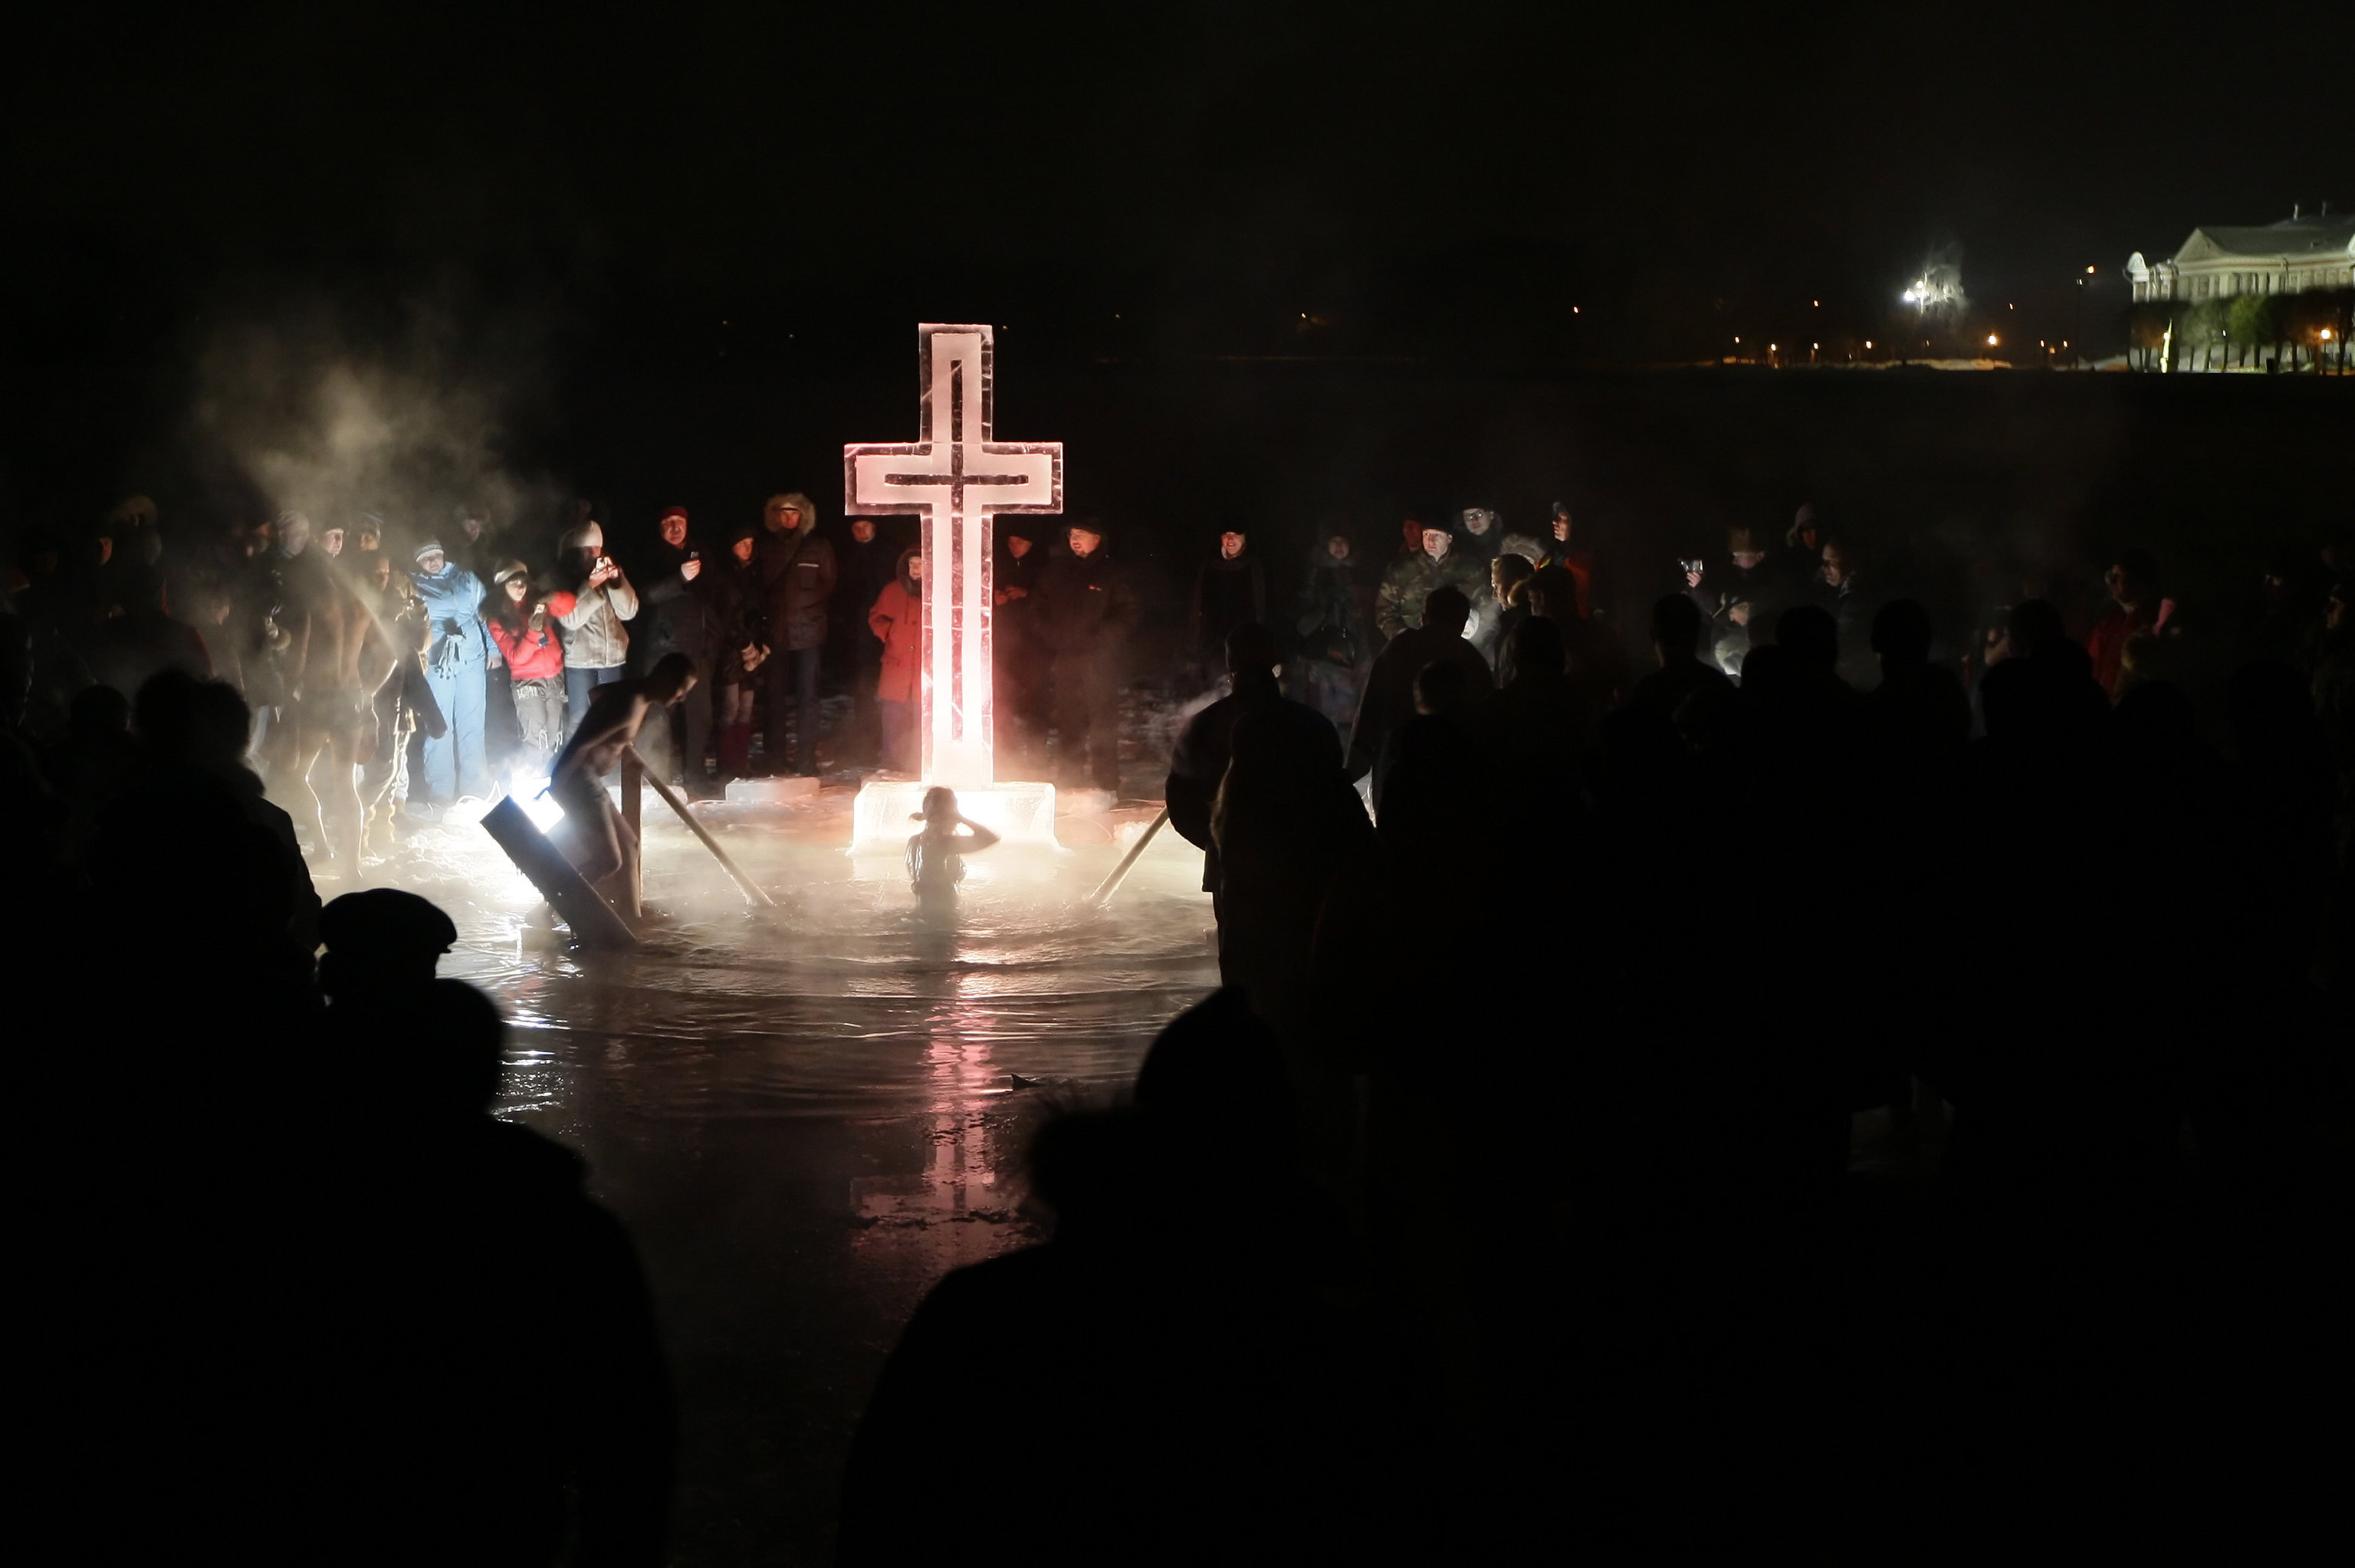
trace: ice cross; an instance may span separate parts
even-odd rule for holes
[[[1060,442],[998,442],[992,440],[994,333],[989,324],[920,324],[920,433],[914,444],[853,444],[845,446],[846,505],[851,514],[922,512],[921,547],[924,561],[923,659],[920,693],[923,781],[964,789],[994,782],[992,515],[1001,513],[1058,513],[1062,507],[1062,447]]]

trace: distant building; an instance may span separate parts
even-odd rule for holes
[[[2296,217],[2263,227],[2210,227],[2195,229],[2172,258],[2150,263],[2137,251],[2126,265],[2135,301],[2194,301],[2249,293],[2286,294],[2355,287],[2355,217],[2329,215],[2327,210],[2318,217]]]

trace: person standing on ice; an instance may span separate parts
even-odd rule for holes
[[[953,917],[956,909],[956,889],[964,875],[964,853],[983,851],[1000,842],[998,833],[962,817],[954,790],[937,785],[926,790],[922,811],[911,818],[925,825],[907,842],[907,865],[920,914],[928,918]]]
[[[484,586],[472,571],[452,562],[438,539],[427,539],[418,547],[410,577],[431,620],[432,635],[426,656],[426,681],[445,720],[446,731],[437,737],[429,734],[424,745],[422,794],[432,808],[444,808],[462,797],[486,797],[490,788],[485,747],[487,643],[480,614]]]

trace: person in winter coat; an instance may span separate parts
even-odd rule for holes
[[[880,648],[868,629],[868,615],[879,594],[894,579],[899,554],[880,535],[876,518],[863,517],[849,520],[847,542],[839,552],[838,579],[831,630],[837,644],[832,654],[848,673],[853,705],[848,735],[838,738],[838,748],[846,761],[871,765],[880,753],[880,720],[874,694],[879,674]]]
[[[1045,708],[1047,652],[1039,630],[1037,590],[1050,556],[1028,521],[1018,516],[1001,520],[996,528],[999,547],[995,564],[993,588],[993,659],[995,670],[995,727],[998,756],[1027,768],[1039,758],[1048,723]]]
[[[1249,552],[1247,535],[1231,527],[1219,535],[1217,551],[1199,569],[1193,589],[1185,652],[1190,683],[1199,690],[1211,683],[1223,670],[1225,638],[1234,627],[1248,623],[1265,624],[1267,613],[1265,576],[1261,559]]]
[[[1369,594],[1356,567],[1349,537],[1337,531],[1327,533],[1312,555],[1296,608],[1295,629],[1297,635],[1296,684],[1303,699],[1345,733],[1355,715],[1359,687],[1376,651]]]
[[[830,543],[817,534],[815,508],[806,496],[792,493],[772,496],[766,505],[755,560],[766,613],[766,642],[773,651],[767,677],[768,712],[767,765],[772,774],[783,772],[789,701],[795,715],[795,772],[806,777],[817,776],[818,684],[827,626],[827,607],[839,577],[837,559]]]
[[[760,668],[770,659],[759,581],[753,566],[760,524],[747,521],[733,530],[727,553],[705,577],[709,583],[707,608],[715,630],[715,712],[720,788],[730,779],[749,776],[752,715]]]
[[[424,810],[435,810],[465,796],[485,797],[491,787],[485,747],[485,691],[488,641],[479,615],[484,586],[473,573],[450,562],[438,539],[427,539],[415,552],[416,567],[409,576],[432,623],[432,637],[426,652],[427,683],[443,719],[444,733],[427,736],[422,754]],[[412,789],[412,812],[420,810]]]
[[[498,568],[485,609],[486,629],[506,666],[521,736],[520,765],[529,778],[546,778],[565,738],[566,702],[563,648],[551,620],[549,597],[534,595],[528,571],[521,561],[508,560]]]
[[[1038,626],[1052,657],[1052,678],[1065,782],[1077,784],[1083,779],[1098,789],[1118,791],[1118,698],[1121,657],[1138,619],[1138,601],[1127,577],[1110,556],[1100,522],[1087,518],[1066,528],[1068,553],[1053,560],[1041,577],[1038,595]]]
[[[883,766],[900,772],[915,774],[921,767],[920,721],[922,649],[922,555],[912,547],[900,551],[893,577],[879,591],[868,611],[867,627],[879,647],[877,683],[873,693],[880,712]]]
[[[605,554],[602,526],[591,520],[566,533],[559,546],[564,567],[575,582],[569,603],[550,602],[563,632],[569,730],[576,732],[587,713],[596,687],[625,679],[630,639],[624,624],[639,613],[638,597],[618,563]]]
[[[1486,562],[1456,548],[1454,535],[1446,528],[1426,527],[1422,533],[1423,549],[1418,555],[1399,556],[1387,570],[1377,599],[1376,623],[1385,639],[1395,639],[1401,631],[1422,626],[1423,607],[1433,589],[1450,586],[1465,596],[1476,621],[1481,607],[1489,601]]]
[[[712,685],[716,648],[703,553],[690,533],[687,508],[673,505],[666,510],[657,523],[658,539],[645,560],[645,602],[650,609],[644,656],[648,664],[672,652],[686,652],[695,668],[697,683],[650,732],[650,761],[672,774],[691,799],[709,794],[704,761],[709,747],[712,720]]]

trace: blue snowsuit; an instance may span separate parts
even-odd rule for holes
[[[447,562],[441,572],[431,576],[413,571],[409,574],[432,620],[432,639],[426,653],[427,680],[448,724],[443,736],[425,738],[423,795],[444,805],[463,795],[487,798],[491,783],[485,758],[485,700],[488,642],[479,612],[485,589],[474,573]]]

